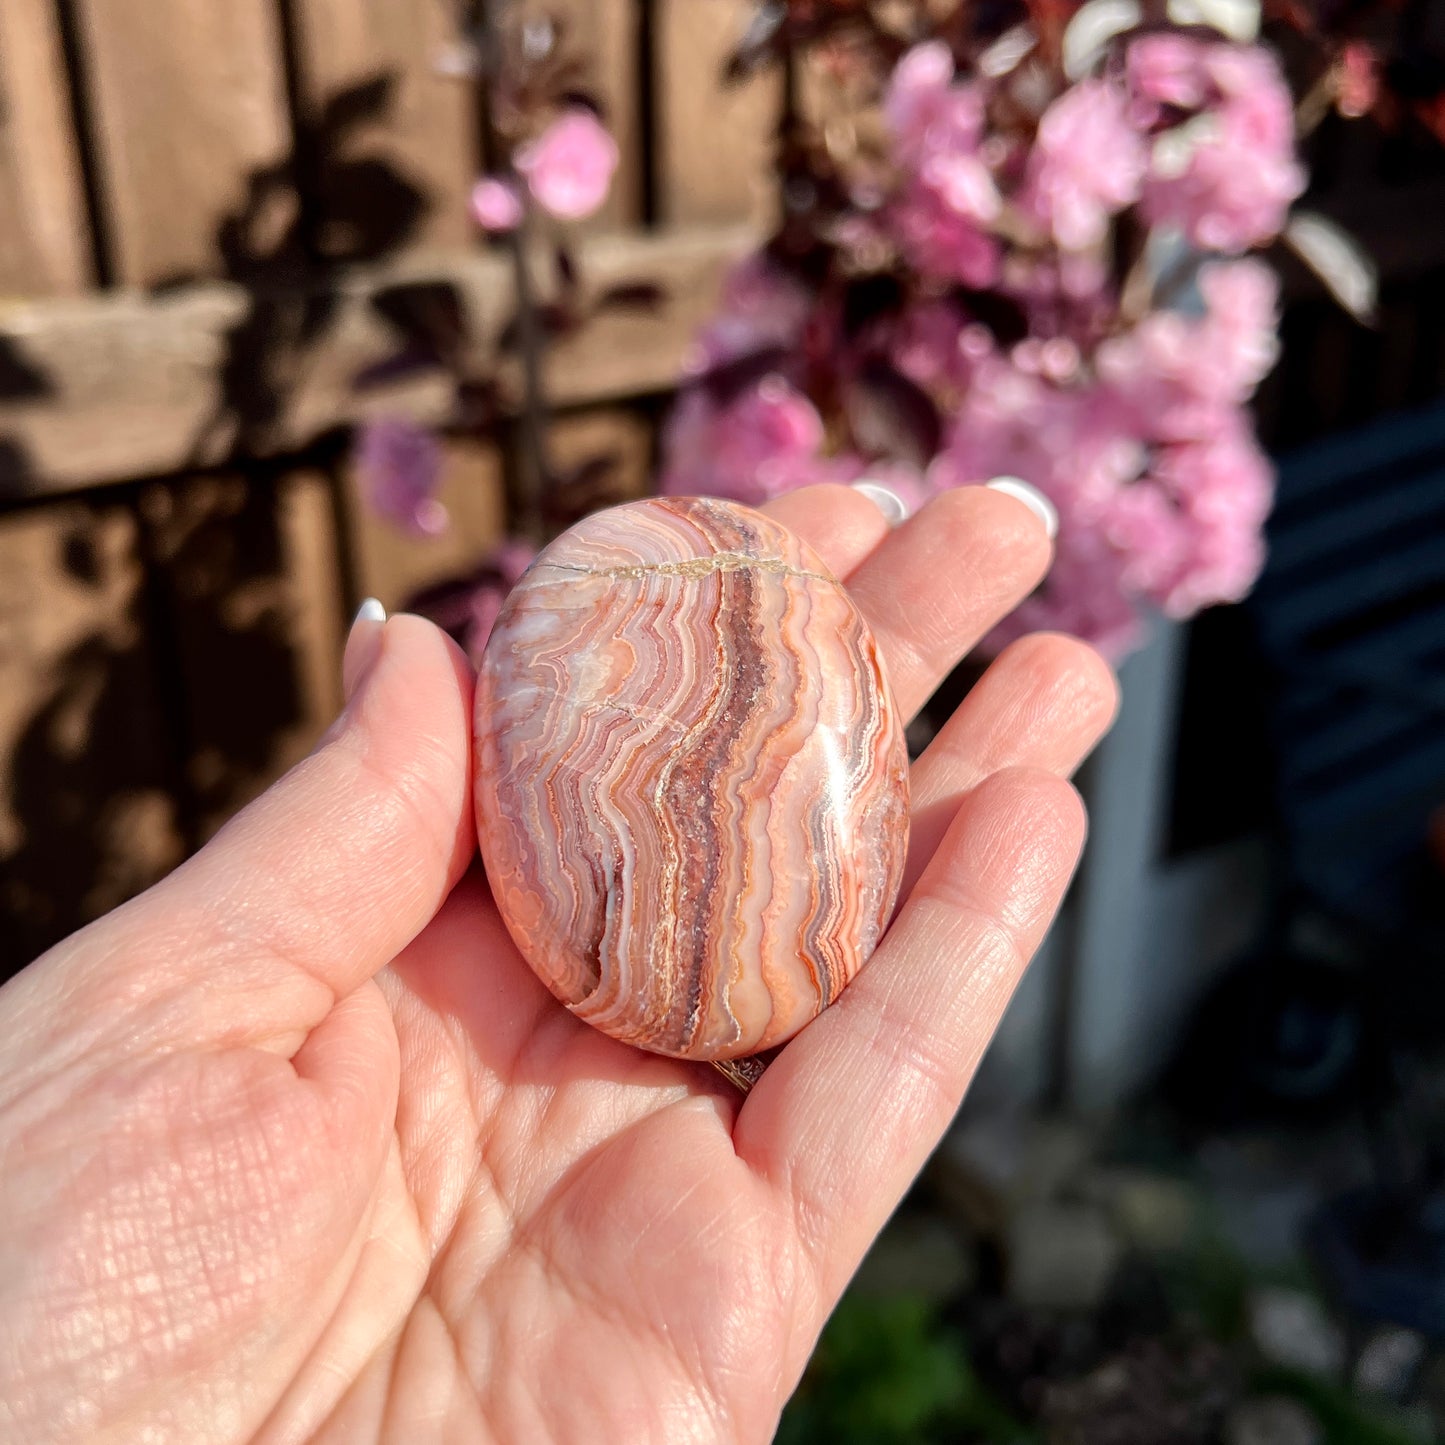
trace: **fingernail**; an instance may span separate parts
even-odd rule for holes
[[[852,484],[853,489],[869,499],[880,511],[891,528],[896,527],[908,518],[908,509],[902,498],[890,488],[880,483],[865,479]]]
[[[349,702],[363,677],[375,662],[380,650],[386,618],[385,609],[378,599],[370,597],[363,601],[351,625],[344,652],[342,670],[344,695]]]
[[[1024,504],[1033,512],[1043,525],[1047,536],[1052,540],[1057,536],[1059,524],[1058,513],[1053,503],[1039,490],[1031,484],[1017,477],[1006,476],[996,478],[985,484],[988,488],[1012,497]]]

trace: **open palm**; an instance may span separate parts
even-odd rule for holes
[[[599,1036],[557,1004],[514,952],[473,859],[469,755],[471,678],[456,652],[425,622],[391,620],[341,719],[318,751],[161,886],[58,947],[0,993],[0,1432],[8,1440],[765,1441],[850,1273],[945,1127],[1066,882],[1082,839],[1082,815],[1067,776],[1109,721],[1114,685],[1089,650],[1061,638],[1029,638],[1003,654],[915,766],[907,898],[876,957],[840,1001],[783,1050],[746,1100],[710,1068],[649,1057]],[[1049,559],[1044,533],[1016,500],[976,488],[947,495],[895,533],[856,492],[816,487],[772,505],[846,581],[876,631],[902,711],[912,714],[965,649],[1037,582]]]

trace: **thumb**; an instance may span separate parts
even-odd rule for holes
[[[314,751],[222,829],[207,846],[154,888],[62,944],[15,981],[37,986],[60,984],[64,994],[125,1011],[142,1035],[203,1033],[242,1043],[258,1038],[294,1039],[394,957],[429,922],[469,863],[475,847],[470,778],[472,674],[460,650],[433,624],[408,614],[384,620],[363,608],[346,655],[347,707]]]

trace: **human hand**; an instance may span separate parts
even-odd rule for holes
[[[1083,839],[1082,807],[1065,779],[1105,728],[1115,705],[1112,677],[1089,649],[1061,637],[1029,637],[1002,654],[914,767],[912,838],[903,905],[875,957],[837,1003],[783,1049],[745,1100],[712,1069],[635,1052],[582,1025],[547,993],[510,945],[474,859],[469,758],[471,675],[458,651],[425,621],[361,623],[348,650],[349,705],[317,750],[163,883],[55,948],[0,992],[0,1436],[9,1442],[230,1441],[765,1442],[849,1276],[947,1125],[1068,880]],[[1050,553],[1041,527],[1018,501],[980,488],[947,493],[894,533],[859,493],[829,486],[789,494],[767,509],[814,544],[874,625],[901,712],[910,716],[971,644],[1038,582]]]

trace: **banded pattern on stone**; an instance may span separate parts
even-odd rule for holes
[[[854,603],[804,542],[759,512],[723,501],[668,498],[631,503],[586,518],[547,547],[510,595],[486,646],[477,693],[477,815],[483,857],[497,905],[521,953],[559,999],[592,1025],[629,1044],[676,1057],[723,1060],[764,1050],[787,1039],[837,997],[878,943],[899,889],[907,838],[907,759],[902,730],[872,634]]]

